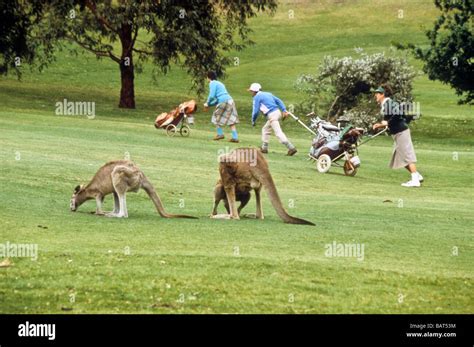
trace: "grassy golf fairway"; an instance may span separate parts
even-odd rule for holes
[[[288,119],[282,127],[300,151],[293,157],[285,157],[286,149],[272,136],[268,163],[282,200],[289,214],[315,222],[315,227],[283,224],[263,193],[265,220],[210,220],[214,184],[218,178],[217,154],[241,146],[259,146],[263,120],[260,116],[256,129],[250,126],[251,97],[245,90],[251,82],[258,82],[290,104],[299,101],[293,86],[299,73],[314,72],[324,55],[355,55],[354,47],[362,47],[368,52],[389,52],[391,41],[427,43],[423,31],[431,26],[438,13],[431,1],[386,1],[348,1],[337,4],[327,1],[295,5],[282,3],[274,17],[263,15],[251,20],[255,45],[235,55],[239,63],[227,70],[226,86],[236,101],[241,118],[239,145],[209,140],[214,136],[209,113],[198,111],[190,137],[167,137],[165,132],[152,127],[155,116],[196,95],[189,90],[190,80],[178,67],[153,83],[149,64],[136,79],[137,110],[117,109],[120,85],[118,65],[108,60],[99,61],[86,53],[75,56],[65,51],[57,53],[57,61],[42,73],[25,69],[21,82],[13,76],[0,78],[0,243],[38,244],[38,259],[11,257],[12,266],[0,267],[0,313],[474,313],[473,173],[474,169],[472,108],[457,105],[453,90],[420,74],[413,90],[424,117],[411,127],[420,171],[426,179],[421,189],[408,189],[399,185],[410,178],[406,171],[388,169],[392,146],[391,137],[381,137],[360,147],[361,166],[356,177],[347,177],[336,167],[321,175],[306,158],[312,135]],[[129,156],[140,167],[154,185],[168,212],[196,215],[200,220],[161,219],[145,192],[127,194],[128,220],[94,216],[95,201],[86,202],[75,214],[69,211],[69,201],[75,185],[88,182],[104,162]],[[55,115],[55,102],[68,101],[90,101],[96,104],[96,117]],[[335,243],[363,246],[364,252],[357,257],[328,257],[327,248]],[[255,213],[254,196],[243,213]],[[112,197],[106,197],[105,210],[112,210]],[[398,9],[403,9],[403,18],[398,18]],[[419,62],[410,62],[419,69]]]

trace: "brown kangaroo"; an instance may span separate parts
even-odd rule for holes
[[[217,208],[221,200],[224,200],[224,205],[226,210],[229,215],[230,211],[229,205],[224,188],[223,184],[221,179],[219,179],[216,184],[214,191],[214,203],[213,210],[211,216],[217,215]],[[240,217],[241,210],[246,206],[249,201],[251,197],[250,191],[245,189],[239,191],[239,185],[236,188],[236,200],[241,202],[238,208],[238,213]]]
[[[255,191],[256,203],[256,219],[263,219],[262,203],[260,193],[263,186],[266,189],[271,203],[278,215],[285,223],[298,224],[314,225],[314,223],[288,215],[282,204],[272,177],[270,173],[267,161],[257,148],[238,148],[227,154],[224,154],[219,157],[219,168],[222,184],[226,195],[230,210],[229,215],[214,215],[210,217],[212,218],[240,219],[238,210],[236,206],[236,195],[245,192]],[[248,160],[251,158],[255,158],[255,160]]]
[[[86,201],[92,199],[96,199],[96,214],[112,217],[127,218],[128,214],[126,203],[126,192],[137,192],[140,188],[144,189],[154,204],[161,217],[168,218],[197,218],[191,216],[170,214],[166,212],[160,199],[153,186],[140,169],[132,162],[128,160],[110,161],[100,168],[92,179],[86,186],[82,185],[76,187],[73,193],[70,204],[71,211],[75,211]],[[102,210],[102,204],[106,195],[114,194],[114,211],[106,214]]]

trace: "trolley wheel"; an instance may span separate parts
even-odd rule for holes
[[[348,176],[355,176],[357,172],[358,168],[353,165],[352,164],[349,160],[346,160],[343,167],[345,175]]]
[[[189,126],[185,124],[180,128],[180,132],[181,136],[186,137],[188,137],[190,133],[191,130]]]
[[[317,170],[321,173],[326,173],[330,169],[332,162],[332,161],[328,154],[324,154],[318,157],[316,164]]]
[[[172,124],[169,124],[166,128],[166,132],[168,136],[172,137],[176,135],[177,130],[176,126]]]

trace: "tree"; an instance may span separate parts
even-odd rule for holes
[[[52,61],[55,47],[64,45],[64,40],[69,41],[81,48],[92,53],[98,58],[108,58],[118,64],[121,77],[121,86],[119,108],[135,108],[134,82],[135,72],[140,72],[144,62],[150,59],[165,74],[173,63],[185,67],[193,79],[193,85],[199,92],[203,90],[203,82],[206,71],[211,69],[222,75],[229,60],[224,53],[231,50],[240,50],[253,42],[248,38],[250,31],[246,21],[261,11],[275,11],[277,4],[277,0],[242,0],[238,1],[228,0],[160,0],[141,0],[137,1],[125,0],[112,1],[80,0],[45,0],[38,15],[28,28],[29,47],[35,52],[42,48],[40,56],[44,63]],[[16,0],[25,17],[32,12],[31,6],[27,0]],[[113,47],[117,42],[119,47]]]
[[[379,119],[380,107],[375,103],[372,90],[387,83],[393,91],[393,97],[400,102],[412,103],[412,83],[417,72],[410,66],[405,58],[390,56],[380,53],[369,55],[357,49],[360,56],[356,58],[350,57],[337,58],[329,56],[325,57],[316,74],[306,74],[299,76],[296,82],[296,89],[304,95],[304,100],[299,106],[301,114],[313,111],[329,120],[334,120],[343,116],[354,125],[368,128]]]
[[[23,13],[17,1],[0,1],[0,74],[7,74],[9,70],[13,68],[19,76],[20,73],[19,67],[23,61],[31,63],[34,57],[34,51],[28,45],[28,33],[31,27],[30,19],[33,14],[38,12],[38,7],[31,8],[32,13]]]
[[[460,97],[459,104],[474,104],[474,41],[473,30],[474,0],[435,0],[434,2],[437,8],[442,12],[434,24],[434,28],[426,33],[430,43],[430,47],[426,49],[410,44],[407,45],[397,44],[398,48],[405,49],[410,49],[416,57],[424,62],[424,70],[432,80],[438,80],[449,85],[456,90],[456,94]]]

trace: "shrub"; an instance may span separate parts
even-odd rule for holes
[[[380,108],[374,101],[372,90],[381,85],[389,84],[393,91],[393,98],[400,102],[412,102],[412,81],[417,74],[404,57],[387,56],[384,52],[371,55],[366,54],[359,49],[357,58],[349,57],[338,58],[329,56],[325,57],[316,74],[304,74],[298,77],[295,88],[304,95],[303,101],[297,106],[299,112],[306,113],[313,111],[320,116],[332,121],[341,116],[348,118],[354,125],[368,128],[379,119]]]

